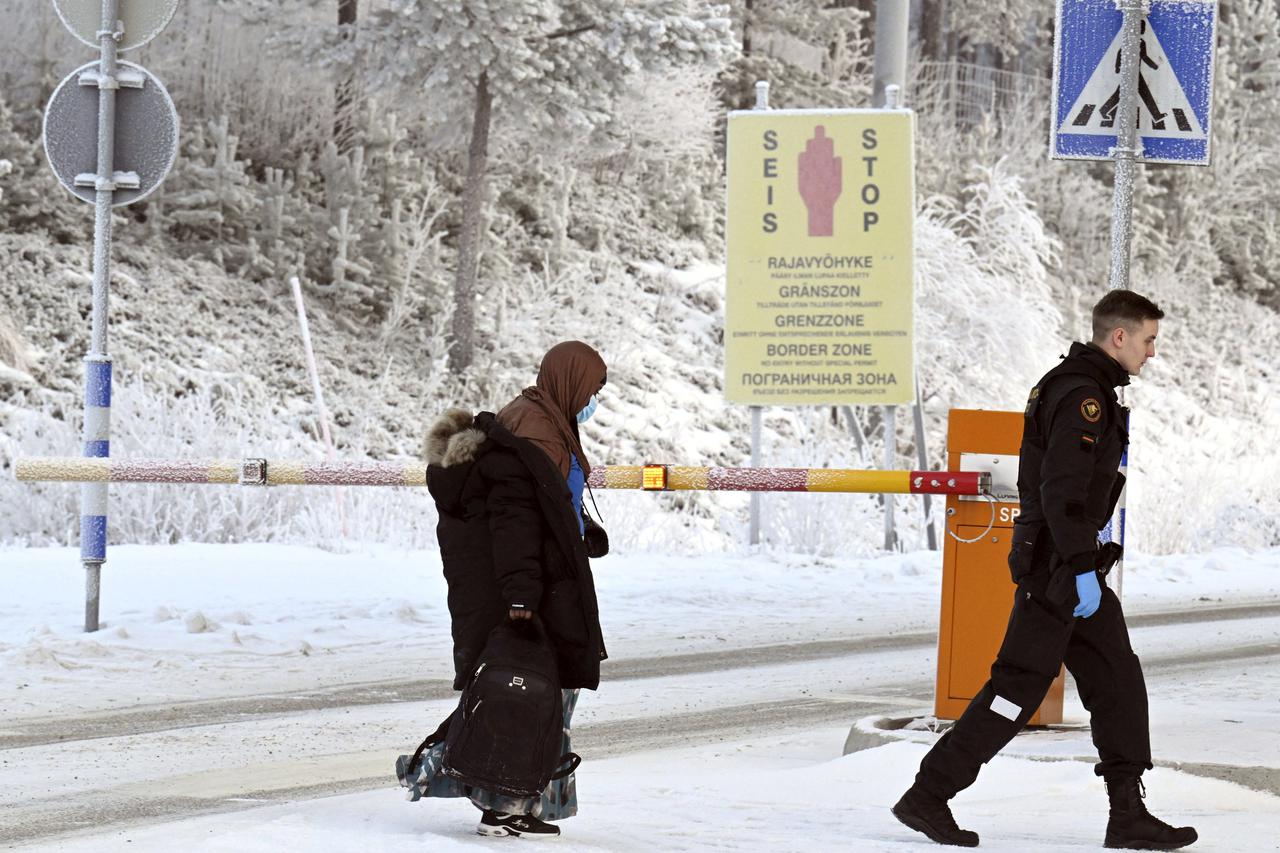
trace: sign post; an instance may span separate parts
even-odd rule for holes
[[[120,51],[142,46],[160,32],[172,17],[178,0],[53,0],[59,16],[77,38],[100,49],[99,60],[73,71],[56,89],[45,112],[43,137],[46,154],[59,181],[75,196],[95,205],[91,343],[85,362],[83,449],[86,458],[109,457],[112,366],[108,351],[108,312],[111,254],[111,208],[143,199],[164,180],[177,154],[178,117],[165,87],[144,68],[117,59]],[[85,632],[98,631],[101,567],[106,559],[107,483],[84,483],[81,495],[81,561],[86,573]]]
[[[1208,166],[1217,0],[1058,0],[1050,152],[1057,159],[1115,159],[1115,176],[1109,285],[1111,289],[1129,289],[1131,257],[1133,190],[1138,161]],[[1127,487],[1121,494],[1115,514],[1102,533],[1109,540],[1124,543]],[[1119,562],[1108,578],[1118,594],[1122,593],[1123,565]],[[1127,474],[1129,458],[1127,447],[1121,461],[1121,474]],[[1120,389],[1120,402],[1124,404],[1124,389]]]
[[[753,468],[760,468],[760,456],[762,437],[763,406],[753,405],[749,407],[751,421],[750,434],[750,463]],[[749,501],[749,544],[755,546],[760,544],[761,497],[760,493],[752,492]],[[756,81],[756,102],[754,110],[769,110],[769,83],[765,81]]]

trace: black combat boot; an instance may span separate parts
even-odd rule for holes
[[[1105,847],[1110,848],[1156,850],[1175,850],[1194,843],[1198,838],[1196,830],[1190,827],[1175,828],[1152,816],[1144,806],[1145,789],[1139,776],[1107,776],[1105,781],[1110,803],[1110,813],[1105,836]]]
[[[896,818],[906,826],[925,835],[939,844],[966,847],[978,847],[980,838],[976,832],[960,829],[956,823],[946,801],[935,796],[913,784],[892,809]]]

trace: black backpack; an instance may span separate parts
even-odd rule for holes
[[[518,797],[540,796],[551,780],[570,775],[581,761],[575,753],[560,754],[563,732],[563,702],[554,653],[540,620],[536,617],[521,624],[506,621],[493,629],[462,694],[461,701],[448,722],[443,757],[443,772],[469,786]]]

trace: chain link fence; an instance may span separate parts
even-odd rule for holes
[[[934,119],[949,118],[949,123],[957,129],[971,129],[987,123],[1000,135],[1012,132],[1025,133],[1028,116],[1040,116],[1046,121],[1050,111],[1052,82],[1050,78],[1029,74],[999,70],[984,66],[956,61],[925,61],[914,65],[914,79],[910,85],[909,105],[919,113],[929,114]]]

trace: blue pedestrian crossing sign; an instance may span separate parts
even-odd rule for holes
[[[1217,0],[1153,0],[1141,25],[1137,123],[1142,152],[1138,159],[1145,162],[1208,165]],[[1058,159],[1111,159],[1111,150],[1116,144],[1115,120],[1119,110],[1121,29],[1122,16],[1114,0],[1058,0],[1051,124],[1051,155]]]

